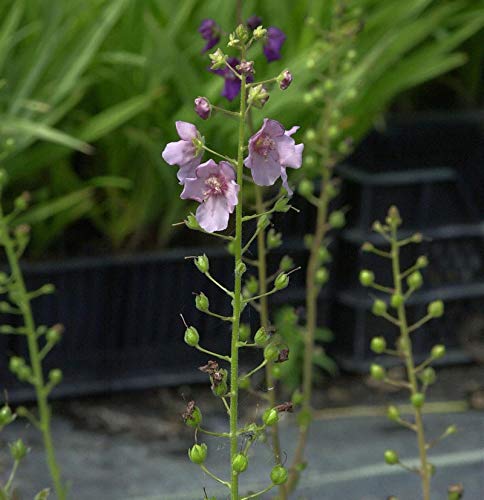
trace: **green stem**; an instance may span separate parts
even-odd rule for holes
[[[45,452],[47,461],[54,487],[58,500],[66,500],[66,491],[62,483],[60,471],[55,455],[51,430],[51,411],[48,402],[41,362],[40,353],[32,311],[29,297],[18,261],[14,244],[5,221],[2,207],[0,205],[0,221],[3,243],[16,288],[19,298],[19,307],[22,312],[28,345],[29,356],[34,378],[34,384],[39,414],[40,429],[42,434]]]
[[[4,491],[8,494],[9,491],[13,483],[20,462],[19,460],[15,460],[10,474],[6,484],[4,488]]]
[[[408,379],[410,384],[410,388],[412,395],[418,393],[418,385],[413,355],[411,338],[409,332],[407,321],[405,305],[402,303],[397,309],[400,327],[400,332]],[[420,475],[422,483],[422,488],[423,500],[430,500],[430,473],[427,460],[427,454],[423,423],[422,412],[421,408],[414,408],[415,421],[420,461]],[[402,294],[402,282],[400,270],[400,258],[399,254],[400,246],[397,239],[396,226],[392,225],[391,249],[392,259],[392,270],[395,290],[397,294]]]
[[[233,318],[231,348],[231,375],[230,385],[231,389],[230,408],[230,454],[231,464],[238,451],[238,440],[237,436],[238,420],[238,405],[239,387],[238,389],[239,334],[240,318],[242,310],[242,274],[236,271],[235,276],[233,306]],[[246,77],[242,74],[241,83],[240,110],[238,140],[237,173],[237,182],[240,188],[239,193],[239,199],[236,208],[235,237],[234,243],[235,253],[235,269],[237,270],[242,264],[242,230],[243,202],[242,198],[243,188],[243,169],[245,134],[246,85]],[[231,500],[239,500],[239,494],[238,473],[231,469]],[[245,49],[242,49],[242,59],[245,59]]]

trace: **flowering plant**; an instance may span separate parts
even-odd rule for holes
[[[286,212],[291,208],[288,197],[292,193],[288,184],[286,168],[298,169],[302,163],[303,144],[297,144],[293,136],[299,127],[293,127],[288,130],[276,120],[265,118],[262,127],[247,140],[247,129],[252,127],[252,109],[263,108],[270,96],[270,87],[276,84],[284,91],[291,83],[292,75],[287,69],[277,76],[261,82],[254,81],[254,62],[248,59],[248,51],[261,40],[268,60],[276,58],[283,40],[280,31],[264,29],[258,20],[251,18],[246,25],[241,24],[229,36],[228,47],[238,51],[238,57],[226,55],[220,48],[210,55],[211,63],[210,69],[226,79],[222,95],[231,101],[240,93],[239,110],[235,112],[216,106],[203,97],[195,98],[195,111],[203,120],[219,114],[238,120],[238,144],[235,158],[213,150],[206,145],[204,138],[193,124],[177,121],[176,126],[180,140],[167,145],[162,154],[167,164],[179,166],[178,178],[182,187],[181,198],[194,200],[199,203],[196,213],[188,216],[185,223],[188,228],[210,234],[227,241],[234,258],[234,288],[229,289],[211,274],[209,258],[203,254],[194,259],[195,266],[227,296],[232,306],[231,316],[224,316],[211,310],[209,298],[203,293],[196,295],[195,304],[197,309],[231,325],[231,343],[230,354],[222,354],[211,351],[200,345],[200,336],[195,326],[186,325],[184,342],[211,357],[200,370],[208,375],[214,395],[220,398],[228,415],[229,425],[228,432],[214,432],[202,427],[202,412],[193,400],[189,402],[183,416],[186,423],[195,429],[195,443],[188,452],[189,459],[216,481],[227,487],[233,500],[254,498],[273,488],[284,484],[288,474],[281,462],[281,455],[276,453],[268,486],[261,491],[243,497],[239,496],[239,477],[249,466],[249,450],[252,444],[279,420],[279,413],[292,410],[292,403],[271,404],[262,415],[262,421],[240,425],[238,405],[240,388],[250,388],[250,379],[256,372],[273,363],[287,360],[289,352],[277,334],[272,333],[265,322],[251,339],[248,327],[240,322],[245,306],[258,307],[272,294],[287,287],[293,270],[290,264],[274,276],[264,279],[264,287],[254,286],[254,277],[244,280],[248,263],[254,262],[246,256],[252,243],[263,235],[270,223],[270,216],[276,212]],[[197,439],[201,433],[228,439],[230,443],[230,470],[227,480],[217,476],[205,466],[209,447]],[[259,205],[255,213],[248,213],[244,202],[245,165],[255,186],[272,186],[281,178],[285,194],[276,197],[271,204]],[[261,362],[247,373],[239,373],[239,349],[259,348],[263,353]],[[207,41],[206,51],[220,41],[221,30],[211,20],[204,20],[199,31]],[[235,212],[234,230],[227,233],[219,233],[229,228],[230,216]],[[202,162],[205,152],[217,158],[218,163],[212,158]],[[249,227],[253,235],[246,237],[245,226]],[[267,284],[273,285],[268,291]]]

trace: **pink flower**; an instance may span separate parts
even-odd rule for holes
[[[180,167],[177,176],[182,185],[187,178],[195,178],[195,169],[200,163],[204,152],[198,153],[194,140],[203,140],[195,125],[181,121],[176,121],[176,128],[181,141],[168,143],[162,153],[162,158],[170,165],[177,165]]]
[[[280,176],[283,184],[289,195],[292,195],[292,190],[288,187],[286,167],[295,168],[300,168],[302,161],[303,144],[296,144],[291,136],[300,128],[297,126],[293,127],[288,131],[277,121],[265,118],[261,129],[249,139],[249,155],[245,160],[244,165],[251,169],[252,177],[256,185],[266,186],[273,185]]]
[[[226,229],[228,224],[229,216],[233,211],[238,202],[238,194],[240,187],[235,181],[235,172],[229,162],[222,161],[218,164],[212,159],[196,167],[196,178],[192,178],[186,179],[183,192],[180,197],[183,199],[192,199],[201,203],[196,212],[196,218],[202,229],[208,232],[220,231]]]

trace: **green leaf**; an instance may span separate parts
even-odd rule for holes
[[[50,489],[45,488],[36,495],[34,500],[47,500],[48,497],[50,493]]]
[[[325,354],[318,353],[313,355],[312,361],[315,365],[319,367],[325,371],[329,374],[333,376],[337,375],[339,371],[338,366],[334,360]]]

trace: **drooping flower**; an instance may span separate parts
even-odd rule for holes
[[[193,124],[182,121],[176,121],[176,126],[177,132],[181,140],[180,141],[168,143],[162,153],[162,158],[170,165],[177,165],[180,167],[177,176],[181,184],[185,182],[187,178],[192,178],[196,177],[195,170],[200,163],[203,153],[196,144],[197,141],[202,141],[201,135],[197,129]]]
[[[256,28],[262,24],[262,20],[259,16],[255,15],[252,15],[252,16],[248,18],[246,23],[248,27],[252,30],[256,29]]]
[[[226,68],[210,70],[219,75],[223,77],[225,81],[225,84],[223,89],[221,95],[231,101],[239,94],[241,86],[241,82],[229,67],[224,67]],[[227,58],[227,62],[236,72],[240,74],[241,73],[235,69],[240,63],[239,59],[232,57]],[[252,82],[254,78],[250,75],[247,75],[247,82]]]
[[[288,187],[286,167],[299,168],[302,163],[302,153],[304,148],[304,144],[295,144],[294,140],[291,136],[300,128],[296,126],[286,131],[279,121],[265,118],[261,129],[252,136],[249,140],[249,154],[244,162],[245,166],[251,169],[252,178],[257,185],[266,186],[273,185],[280,176],[283,184],[289,195],[292,195],[292,190]]]
[[[206,52],[215,46],[220,40],[221,30],[217,23],[212,19],[206,19],[202,21],[198,30],[204,40],[208,41],[202,51],[202,52]]]
[[[197,97],[194,101],[194,107],[195,111],[203,120],[207,120],[210,116],[211,112],[211,106],[208,100],[204,97]]]
[[[264,44],[263,51],[265,55],[268,62],[271,62],[280,59],[281,57],[280,51],[286,39],[286,36],[283,31],[276,27],[268,27],[267,30],[266,43]]]
[[[220,231],[226,229],[228,224],[229,216],[233,211],[238,202],[238,194],[240,187],[235,181],[235,172],[229,162],[222,161],[218,164],[211,159],[197,167],[195,171],[197,177],[186,179],[183,191],[180,196],[183,199],[192,199],[199,202],[200,204],[196,212],[196,218],[199,224],[205,231],[210,232]]]

